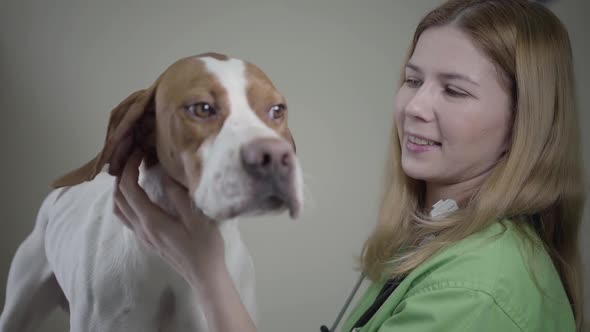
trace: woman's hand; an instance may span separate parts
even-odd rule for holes
[[[214,221],[208,218],[194,206],[186,190],[167,176],[163,182],[164,192],[176,210],[177,216],[171,215],[152,202],[138,183],[139,167],[142,157],[136,150],[127,162],[121,177],[117,178],[115,192],[115,213],[123,223],[148,245],[158,252],[162,258],[171,264],[174,269],[183,276],[192,287],[198,290],[199,296],[210,331],[220,332],[255,332],[256,328],[241,300],[225,264],[223,239]]]
[[[138,183],[139,168],[142,158],[141,154],[135,150],[127,162],[121,177],[117,178],[115,192],[115,214],[144,242],[156,251],[179,273],[194,286],[198,286],[204,279],[215,278],[215,274],[222,273],[225,267],[223,239],[214,221],[206,217],[200,210],[195,207],[186,190],[168,176],[164,176],[163,183],[164,193],[172,203],[177,215],[171,215],[160,207],[152,202]]]

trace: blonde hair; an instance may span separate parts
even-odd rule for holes
[[[435,223],[421,212],[425,190],[423,182],[411,179],[402,171],[400,157],[400,144],[394,125],[392,129],[384,192],[377,226],[365,244],[361,259],[362,270],[373,280],[407,274],[443,247],[485,228],[495,222],[507,218],[513,221],[525,237],[529,234],[525,229],[533,229],[541,239],[561,278],[580,330],[582,325],[581,265],[578,248],[578,232],[582,217],[585,191],[575,100],[575,90],[571,48],[567,31],[557,17],[542,5],[522,0],[450,0],[426,15],[417,27],[406,61],[410,58],[422,32],[432,27],[453,24],[466,33],[472,40],[495,64],[507,90],[513,96],[514,108],[510,147],[465,207]],[[430,235],[436,235],[435,239],[422,246],[418,246],[421,240]]]

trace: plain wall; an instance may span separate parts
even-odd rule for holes
[[[376,219],[387,143],[391,124],[394,94],[404,55],[419,18],[440,1],[347,0],[251,1],[154,1],[1,0],[0,5],[0,91],[2,172],[0,221],[0,302],[4,303],[5,284],[10,261],[18,245],[30,231],[39,205],[49,190],[50,180],[92,158],[103,143],[109,111],[132,92],[149,86],[166,67],[179,58],[209,51],[217,51],[254,62],[267,73],[287,99],[290,109],[290,124],[304,169],[308,204],[301,220],[291,221],[286,216],[244,220],[241,229],[255,262],[261,331],[317,331],[322,323],[331,324],[357,277],[354,260]],[[557,1],[552,7],[569,28],[575,57],[581,120],[584,142],[590,141],[590,87],[588,31],[589,4],[586,0]],[[57,312],[44,326],[43,331],[66,331],[67,317]],[[587,281],[590,272],[588,211],[582,234]],[[590,144],[584,143],[585,164],[590,166]],[[586,300],[590,309],[590,292],[586,289]]]

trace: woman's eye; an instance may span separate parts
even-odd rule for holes
[[[272,106],[270,110],[269,109],[269,114],[272,119],[279,119],[283,117],[286,111],[286,106],[283,104],[278,104],[273,106]]]
[[[420,86],[422,82],[419,80],[412,78],[406,78],[405,80],[405,84],[410,87],[412,88],[416,88],[420,87]]]
[[[445,87],[445,93],[451,97],[458,97],[456,98],[467,97],[468,95],[468,94],[459,90],[453,88],[447,87]]]
[[[189,115],[200,118],[208,118],[213,116],[217,113],[214,107],[208,103],[202,102],[199,103],[197,103],[186,106],[185,108]]]

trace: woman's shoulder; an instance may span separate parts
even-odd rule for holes
[[[530,268],[541,269],[544,278],[550,277],[545,273],[548,269],[554,271],[551,260],[536,236],[532,235],[527,238],[510,220],[491,224],[489,227],[443,249],[422,265],[419,269],[425,282],[443,278],[462,279],[482,284],[488,284],[490,288],[504,280],[503,275],[511,275],[511,283],[516,283],[528,279]]]
[[[528,237],[510,221],[496,223],[481,231],[463,240],[444,249],[422,265],[409,276],[411,285],[405,295],[406,297],[442,289],[453,288],[484,293],[492,298],[494,302],[514,320],[525,326],[535,325],[531,320],[542,315],[557,311],[568,321],[571,314],[569,303],[558,274],[549,256],[537,237],[531,232]]]

